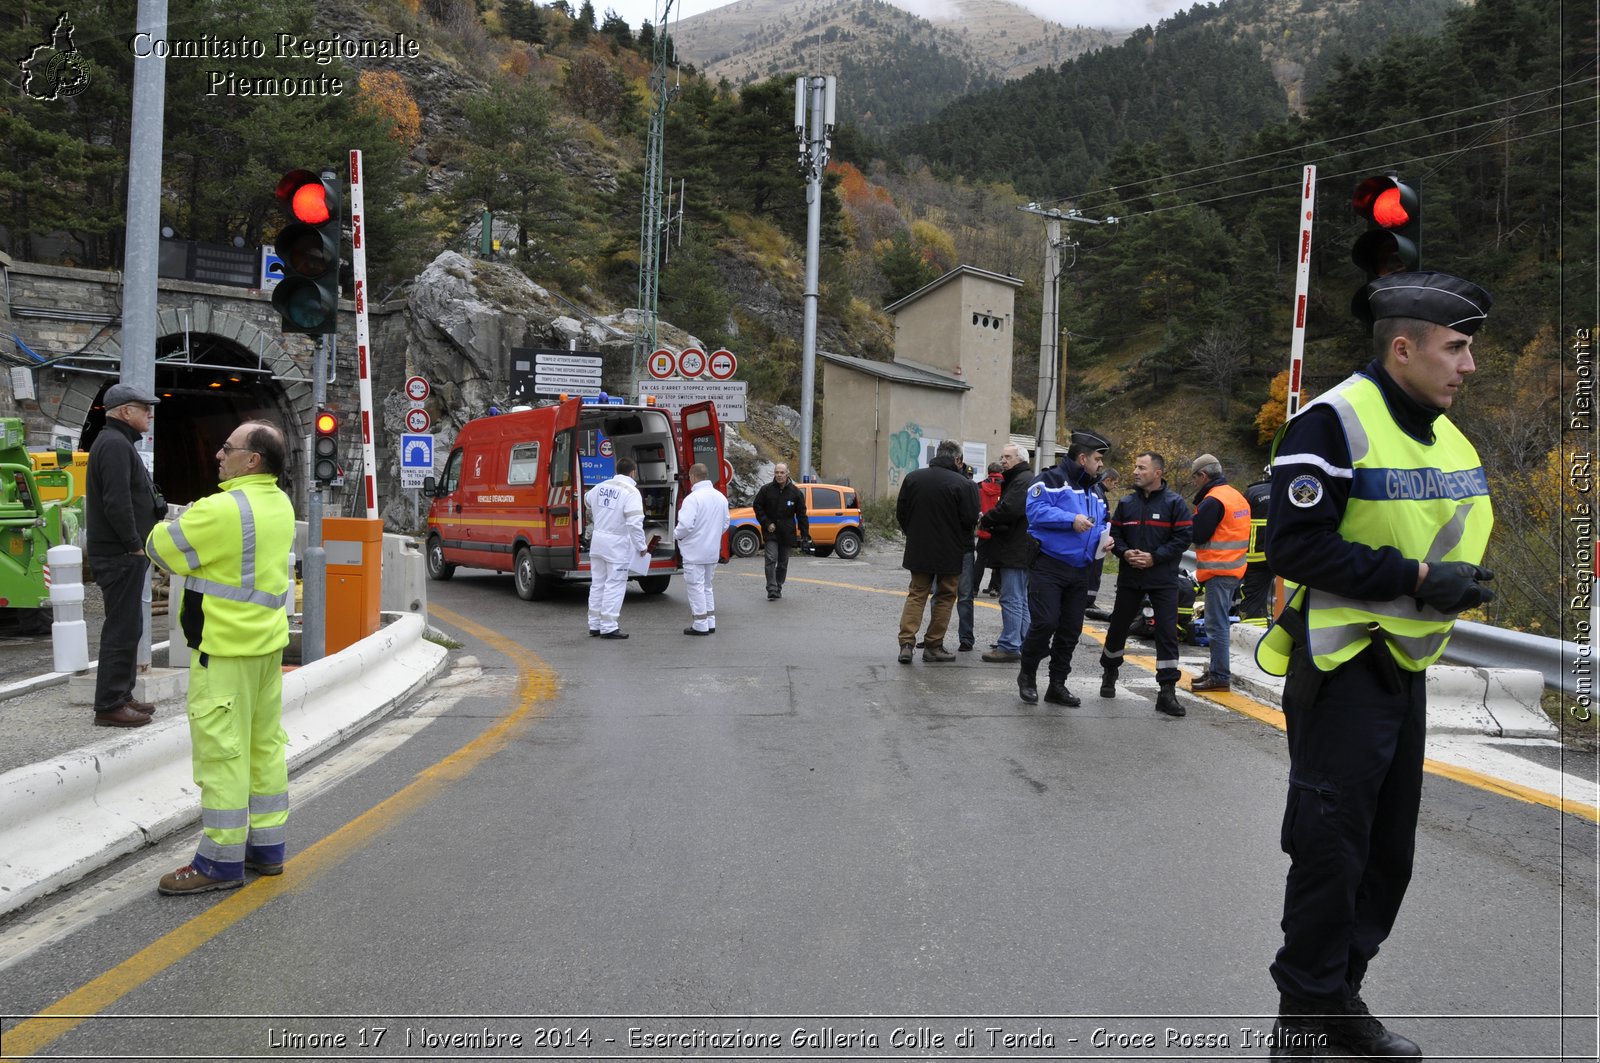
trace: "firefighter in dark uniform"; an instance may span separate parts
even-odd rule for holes
[[[1169,488],[1164,478],[1165,462],[1163,456],[1147,450],[1136,456],[1132,477],[1135,489],[1120,500],[1111,518],[1111,549],[1120,559],[1115,600],[1100,658],[1102,669],[1101,698],[1113,698],[1129,630],[1142,611],[1144,597],[1148,596],[1154,614],[1158,694],[1154,708],[1168,715],[1182,717],[1186,711],[1174,693],[1180,674],[1178,640],[1179,563],[1192,542],[1192,511],[1187,501]]]
[[[1249,546],[1246,555],[1247,568],[1241,590],[1242,598],[1237,611],[1242,621],[1263,621],[1271,616],[1273,575],[1266,562],[1265,547],[1265,532],[1271,492],[1271,466],[1267,465],[1263,478],[1248,485],[1243,492],[1251,511]]]
[[[1493,521],[1486,477],[1475,449],[1443,414],[1473,369],[1471,339],[1492,301],[1476,284],[1436,271],[1392,274],[1370,283],[1357,298],[1357,311],[1371,323],[1375,357],[1365,368],[1307,406],[1275,439],[1266,559],[1284,580],[1288,605],[1258,647],[1257,660],[1269,673],[1287,675],[1283,699],[1290,757],[1289,790],[1280,843],[1291,859],[1282,922],[1284,940],[1270,971],[1281,994],[1272,1057],[1309,1060],[1340,1054],[1385,1058],[1420,1058],[1420,1049],[1373,1018],[1360,995],[1368,964],[1392,929],[1412,872],[1425,743],[1425,669],[1442,654],[1457,614],[1494,598],[1480,566]]]

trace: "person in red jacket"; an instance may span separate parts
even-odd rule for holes
[[[980,525],[977,532],[979,543],[978,560],[979,566],[974,575],[974,585],[982,585],[985,566],[990,568],[990,577],[986,592],[990,597],[998,597],[1000,592],[999,583],[1000,573],[997,567],[983,565],[983,543],[990,538],[991,533],[981,525],[981,517],[992,509],[1001,498],[1004,481],[1004,471],[999,461],[988,464],[986,478],[979,483],[980,497]]]

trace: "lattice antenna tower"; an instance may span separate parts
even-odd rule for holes
[[[654,44],[653,69],[650,81],[655,100],[649,126],[641,207],[640,252],[637,306],[640,315],[639,330],[635,341],[631,371],[631,384],[637,387],[642,363],[657,347],[660,250],[664,224],[662,187],[663,181],[664,129],[668,105],[680,90],[676,78],[669,79],[668,65],[676,66],[666,29],[674,0],[667,0],[661,10]]]

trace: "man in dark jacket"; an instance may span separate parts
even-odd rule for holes
[[[906,538],[902,566],[912,574],[900,625],[898,661],[903,664],[910,664],[917,634],[930,593],[935,597],[923,641],[925,662],[950,662],[956,657],[942,645],[957,594],[964,556],[971,548],[978,516],[979,496],[977,484],[956,470],[962,446],[953,440],[941,440],[928,467],[910,473],[901,485],[897,501],[897,521]]]
[[[1033,481],[1033,471],[1015,444],[1007,444],[1001,453],[1003,485],[1000,499],[979,521],[980,533],[988,532],[980,551],[980,560],[986,566],[993,566],[1000,577],[1002,630],[994,649],[983,654],[982,660],[993,663],[1013,663],[1021,659],[1022,640],[1029,626],[1028,570],[1033,554],[1033,541],[1028,532],[1025,508],[1027,486]]]
[[[106,423],[90,448],[85,481],[86,510],[85,553],[104,602],[104,619],[100,640],[93,713],[95,726],[137,727],[149,724],[155,705],[133,699],[138,649],[144,626],[142,595],[149,566],[143,545],[157,519],[156,491],[135,444],[149,427],[153,405],[160,401],[146,389],[121,382],[109,388],[104,397]]]
[[[793,546],[810,538],[804,493],[790,481],[787,464],[779,463],[774,466],[773,480],[759,489],[752,503],[754,515],[763,530],[767,597],[769,601],[781,598],[783,585],[786,579],[788,560]]]
[[[1040,548],[1029,575],[1029,607],[1031,622],[1019,657],[1018,696],[1030,705],[1038,700],[1036,676],[1039,663],[1048,654],[1050,661],[1045,701],[1075,707],[1081,700],[1064,686],[1082,629],[1092,570],[1107,534],[1107,509],[1096,488],[1103,463],[1102,452],[1085,442],[1073,442],[1059,464],[1039,474],[1025,493],[1030,535],[1039,542]]]
[[[1192,542],[1192,512],[1186,499],[1169,489],[1164,478],[1165,462],[1161,455],[1147,451],[1137,455],[1132,476],[1135,489],[1119,502],[1111,520],[1112,551],[1121,559],[1115,601],[1101,657],[1103,676],[1100,697],[1115,697],[1115,684],[1129,630],[1141,611],[1144,597],[1148,595],[1154,612],[1158,693],[1155,708],[1168,715],[1183,716],[1186,712],[1174,693],[1180,675],[1177,630],[1179,561]]]

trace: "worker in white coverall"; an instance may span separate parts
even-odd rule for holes
[[[591,489],[583,498],[591,533],[590,547],[591,583],[588,612],[589,635],[609,639],[626,639],[628,635],[619,629],[619,618],[633,559],[644,556],[648,551],[643,526],[643,501],[633,475],[638,467],[632,458],[624,456],[615,461],[615,476]]]
[[[705,464],[697,463],[689,468],[691,490],[679,509],[676,530],[676,539],[682,560],[687,594],[692,616],[692,625],[684,630],[684,635],[705,636],[716,631],[714,607],[713,582],[716,568],[721,559],[721,543],[730,523],[728,501],[710,480]]]
[[[201,796],[202,838],[190,863],[161,877],[158,892],[172,895],[231,889],[243,884],[247,867],[263,875],[281,875],[285,858],[288,803],[285,732],[282,726],[282,655],[288,639],[289,556],[296,532],[293,505],[278,483],[287,465],[283,431],[271,423],[252,421],[239,425],[217,452],[220,491],[194,502],[176,521],[156,525],[146,539],[145,552],[161,569],[185,577],[179,609],[180,628],[191,655],[186,707],[192,744],[192,769]]]

